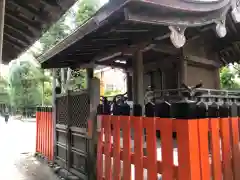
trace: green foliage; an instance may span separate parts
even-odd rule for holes
[[[237,76],[235,72],[230,70],[228,67],[223,67],[220,72],[220,77],[221,87],[224,89],[238,89],[240,88],[240,84],[237,82],[236,81],[236,76]]]
[[[74,70],[72,73],[73,79],[72,81],[73,83],[72,87],[73,85],[72,89],[75,90],[85,89],[86,87],[86,70],[85,70],[79,69],[81,70]]]
[[[115,90],[111,91],[106,91],[104,92],[104,96],[108,96],[106,97],[110,96],[114,96],[118,94],[119,94],[123,93],[119,90]]]
[[[75,18],[75,22],[78,26],[81,25],[92,16],[93,16],[95,12],[99,9],[99,0],[81,0],[79,4],[77,13]]]
[[[48,82],[44,82],[44,97],[43,95],[44,101],[44,105],[46,105],[51,106],[52,104],[52,84]]]
[[[10,99],[11,104],[13,107],[22,109],[28,107],[33,107],[38,106],[42,104],[42,85],[44,81],[49,81],[49,78],[45,77],[43,72],[40,68],[35,66],[29,61],[22,61],[20,62],[15,62],[11,64],[9,72],[9,93],[11,98]]]
[[[70,27],[65,24],[65,20],[66,16],[63,16],[58,22],[51,26],[51,28],[40,38],[40,42],[43,46],[43,53],[47,50],[49,49],[65,38],[69,33]]]
[[[6,79],[4,77],[0,76],[0,104],[9,104],[9,100],[8,89],[8,83]]]

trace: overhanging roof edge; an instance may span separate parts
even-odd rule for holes
[[[54,56],[65,49],[79,40],[90,32],[84,32],[83,34],[82,30],[83,28],[92,24],[92,27],[91,32],[93,31],[102,25],[103,25],[104,21],[108,18],[110,14],[126,5],[127,3],[131,1],[132,0],[128,0],[119,6],[118,4],[112,4],[108,3],[101,7],[92,17],[85,21],[85,23],[78,27],[74,32],[70,34],[65,38],[49,50],[45,53],[38,57],[37,60],[40,63],[42,63]],[[109,5],[110,7],[107,13],[100,12],[102,11],[108,7]]]
[[[60,54],[69,58],[71,57],[67,55],[73,55],[70,53],[74,53],[68,47],[78,41],[83,37],[88,34],[92,32],[94,33],[93,36],[95,35],[95,30],[99,27],[106,24],[104,21],[105,20],[109,17],[111,13],[102,12],[100,13],[104,14],[103,18],[99,20],[98,14],[100,10],[92,17],[92,18],[83,25],[78,28],[74,33],[70,35],[51,49],[44,54],[39,57],[38,60],[41,64],[49,60],[53,62],[59,58],[55,55],[62,51],[64,52]],[[227,3],[226,2],[226,6],[222,7],[216,11],[212,12],[211,16],[210,15],[206,13],[204,17],[209,17],[209,16],[212,18],[208,19],[207,23],[203,21],[196,25],[197,26],[204,26],[210,23],[218,24],[219,22],[221,25],[221,19],[223,15],[224,17],[229,9],[230,5],[231,4]],[[126,8],[128,11],[128,7],[133,7],[131,3],[129,6],[124,7],[124,14],[125,21],[134,22],[138,22],[136,17],[134,20],[134,16],[129,16],[126,12]],[[189,10],[187,18],[188,23],[195,18],[201,19],[199,13],[200,12],[192,12]],[[92,43],[91,39],[87,38],[91,36],[87,36],[84,40],[80,42],[87,43]],[[168,23],[167,25],[161,24],[163,22],[155,23],[156,20],[147,24],[153,24],[153,23],[164,26],[172,26]],[[185,24],[184,23],[180,24],[181,23],[171,25],[173,26],[176,26],[174,30],[178,30],[177,27],[182,27],[180,26]],[[192,24],[186,24],[183,28],[183,35],[184,37],[184,32],[186,27],[191,27],[194,25]],[[129,2],[132,0],[128,0],[122,5],[118,6],[118,8],[121,8]],[[101,33],[103,29],[100,29],[100,30],[96,32],[97,33]],[[144,3],[141,1],[133,1],[135,2]],[[106,26],[110,31],[111,27]],[[69,60],[70,64],[72,60],[70,58]],[[191,15],[196,15],[192,18]],[[92,27],[89,26],[92,22]],[[181,34],[181,29],[180,31],[179,29],[180,33],[178,32],[177,33]],[[89,54],[89,59],[92,58]],[[84,32],[86,31],[86,28],[89,32]],[[147,21],[143,22],[146,24]],[[85,28],[87,25],[89,27]],[[133,13],[135,9],[133,9]],[[167,20],[171,20],[173,19],[169,19]],[[75,45],[74,48],[76,48]],[[225,26],[225,21],[224,24]],[[67,65],[66,63],[65,66]]]

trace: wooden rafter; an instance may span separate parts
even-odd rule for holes
[[[6,8],[5,17],[4,31],[3,54],[3,61],[8,62],[12,59],[17,58],[18,55],[23,52],[35,42],[42,34],[46,30],[54,23],[74,4],[75,0],[60,0],[62,1],[56,0],[7,0],[5,10]]]
[[[29,44],[25,41],[21,40],[18,38],[17,38],[12,35],[8,34],[9,33],[4,32],[4,36],[6,36],[10,39],[14,40],[14,41],[19,43],[23,45],[25,47],[29,46],[27,45]]]
[[[40,29],[41,29],[41,27],[39,23],[36,23],[32,22],[29,20],[21,16],[19,12],[17,15],[17,12],[14,12],[6,9],[6,13],[5,15],[13,20],[25,25],[31,29],[31,30],[36,32],[37,31]]]
[[[22,47],[21,47],[15,43],[11,41],[8,39],[4,39],[4,43],[6,43],[13,47],[15,47],[13,48],[20,52],[22,51]],[[8,54],[10,54],[9,52]]]
[[[8,0],[8,3],[10,3],[19,8],[20,8],[21,11],[24,11],[28,13],[33,15],[38,20],[43,23],[47,23],[48,22],[47,15],[46,16],[45,12],[40,13],[33,9],[34,8],[29,7],[21,1]]]
[[[28,30],[28,31],[21,30],[20,28],[16,28],[12,25],[5,23],[5,27],[9,28],[21,34],[25,37],[30,40],[33,38],[34,38],[34,36],[32,32]]]
[[[3,33],[8,34],[20,40],[21,41],[22,41],[28,44],[31,43],[31,39],[28,38],[23,35],[22,34],[11,29],[6,26],[3,28],[5,28],[5,32]]]

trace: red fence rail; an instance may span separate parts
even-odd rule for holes
[[[45,157],[50,161],[54,160],[53,159],[53,148],[54,150],[53,141],[53,128],[52,113],[50,109],[48,109],[40,108],[40,109],[36,114],[36,152],[41,154]]]
[[[100,116],[101,126],[101,130],[99,134],[97,161],[97,180],[118,180],[122,179],[127,180],[134,179],[141,180],[145,179],[152,180],[156,180],[158,176],[162,176],[162,180],[208,180],[212,179],[217,180],[223,179],[228,180],[232,179],[236,180],[240,179],[240,159],[238,118],[208,118],[204,119],[178,120],[171,119],[138,117],[120,116]],[[161,139],[156,138],[156,130],[160,130]],[[143,134],[143,129],[146,129],[146,143]],[[175,131],[177,135],[176,141],[172,135]]]

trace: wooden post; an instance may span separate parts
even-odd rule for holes
[[[98,135],[97,128],[98,128],[97,121],[97,108],[99,104],[100,96],[100,80],[97,78],[92,78],[90,82],[89,94],[90,98],[90,114],[88,122],[88,135],[89,143],[88,162],[88,167],[89,173],[88,171],[89,179],[90,180],[96,180],[97,176],[96,175],[97,155],[96,152],[98,139]]]
[[[128,72],[126,73],[126,77],[127,81],[126,79],[127,86],[127,90],[128,100],[132,101],[133,94],[132,91],[133,90],[132,85],[132,75],[131,77],[130,72]]]
[[[198,125],[198,120],[175,120],[176,130],[178,135],[177,139],[178,143],[178,179],[181,180],[200,180],[201,178],[201,171],[199,153],[199,146]]]
[[[183,54],[182,54],[180,58],[180,85],[183,83],[187,84],[187,66],[188,66],[187,62],[184,57]]]
[[[135,58],[133,62],[133,94],[133,98],[134,104],[139,104],[143,106],[144,104],[144,98],[143,81],[143,58],[142,53],[141,51],[137,51],[134,58]]]
[[[216,68],[215,72],[216,74],[215,87],[216,89],[220,89],[221,87],[220,83],[221,85],[220,80],[220,75],[219,68]]]
[[[4,0],[0,0],[0,66],[2,63],[2,58],[3,44],[3,40],[4,28],[5,12],[5,7],[6,1]],[[1,71],[0,69],[0,73],[1,75]]]
[[[87,75],[86,79],[87,78],[86,80],[87,88],[88,90],[90,87],[92,77],[93,79],[94,73],[94,69],[92,68],[88,68],[86,69]]]
[[[53,162],[55,162],[56,158],[57,147],[56,134],[56,90],[55,92],[56,86],[56,69],[53,69],[52,72],[52,78],[53,76],[52,83],[52,119],[53,135]]]

